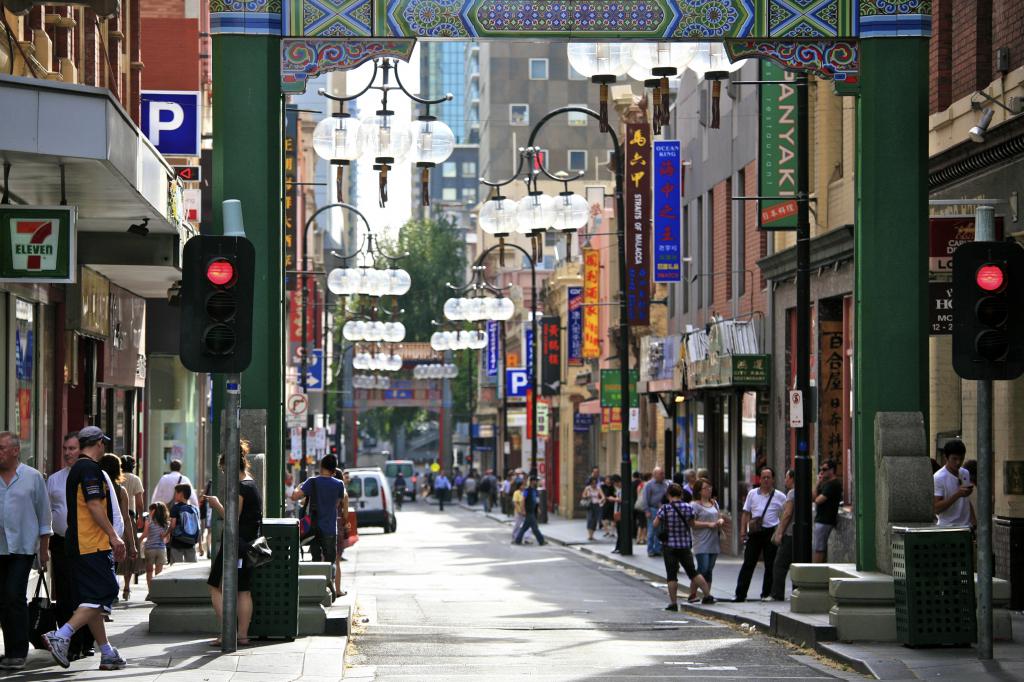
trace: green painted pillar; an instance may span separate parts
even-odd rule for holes
[[[854,472],[858,569],[876,570],[876,463],[874,449],[874,419],[879,411],[919,411],[928,420],[927,248],[928,244],[927,170],[928,154],[927,139],[929,42],[927,37],[888,37],[861,39],[860,92],[858,103],[855,263],[855,365],[854,398],[856,417]]]
[[[251,366],[242,374],[242,410],[264,410],[266,414],[266,507],[269,517],[281,516],[283,484],[282,404],[284,388],[282,302],[281,135],[280,36],[215,34],[213,38],[214,224],[221,230],[221,206],[224,199],[241,200],[246,234],[255,247],[257,259],[253,309],[253,354]],[[215,410],[214,443],[218,448],[220,430],[219,413]],[[214,405],[224,404],[218,398]]]

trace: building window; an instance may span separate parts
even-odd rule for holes
[[[572,171],[586,171],[588,159],[586,150],[568,150],[568,169]]]
[[[455,162],[444,162],[441,167],[442,173],[442,177],[447,178],[457,178],[457,166]]]
[[[573,68],[570,62],[568,65],[568,79],[572,81],[584,81],[588,79]]]
[[[509,122],[511,126],[529,126],[529,104],[509,104]]]
[[[462,199],[463,202],[469,204],[475,204],[477,201],[477,189],[474,187],[466,187],[461,189]]]
[[[531,58],[529,61],[529,80],[548,80],[548,58]]]
[[[451,187],[446,187],[442,189],[442,200],[445,201],[454,202],[458,200],[458,193],[457,188]]]
[[[461,173],[462,177],[467,178],[476,179],[477,173],[475,161],[463,161],[461,165]]]
[[[588,126],[588,115],[577,112],[569,112],[567,115],[568,125],[573,126]],[[573,104],[569,106],[586,108],[586,104]]]

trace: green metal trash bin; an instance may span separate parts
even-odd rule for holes
[[[292,639],[298,635],[299,579],[299,531],[297,519],[263,519],[263,532],[273,553],[273,561],[254,570],[252,589],[254,607],[253,616],[249,632],[251,637],[272,637]]]
[[[906,646],[967,645],[976,641],[976,606],[972,556],[973,546],[971,531],[966,528],[919,528],[893,527],[892,562],[895,596],[897,639]]]

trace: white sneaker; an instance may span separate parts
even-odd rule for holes
[[[43,635],[43,637],[46,645],[55,661],[63,668],[70,668],[70,663],[68,656],[70,640],[58,635],[57,631],[52,631]]]
[[[101,654],[101,661],[99,667],[100,670],[119,670],[125,668],[128,662],[121,656],[116,648],[112,647],[113,651],[113,654],[109,656],[105,654]]]

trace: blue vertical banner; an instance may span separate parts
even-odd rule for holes
[[[498,370],[499,352],[499,322],[491,320],[486,322],[487,344],[487,350],[485,364],[486,376],[491,377],[497,376]]]
[[[524,339],[525,351],[525,362],[530,384],[532,387],[535,370],[535,354],[534,339],[532,322],[525,329]]]
[[[567,344],[567,365],[572,366],[579,366],[583,364],[583,356],[582,352],[583,342],[583,286],[569,286],[567,290],[568,301]]]
[[[681,214],[681,146],[678,140],[655,141],[653,145],[654,175],[654,282],[681,282],[681,247],[680,236]]]

